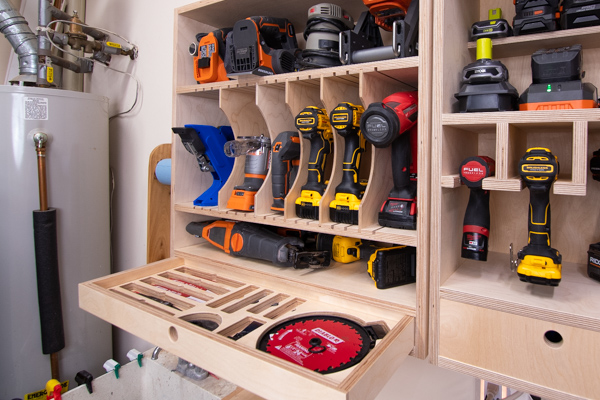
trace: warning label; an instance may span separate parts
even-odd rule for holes
[[[48,120],[48,98],[34,97],[26,97],[24,101],[25,120]]]

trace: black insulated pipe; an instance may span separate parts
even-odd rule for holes
[[[56,209],[50,209],[45,211],[33,210],[35,254],[39,311],[40,317],[43,354],[50,354],[58,352],[65,347],[64,330],[63,323],[58,264]]]

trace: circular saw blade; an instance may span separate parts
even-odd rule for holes
[[[258,342],[257,348],[278,357],[323,374],[333,373],[350,367],[361,361],[375,344],[374,340],[363,327],[355,322],[345,318],[333,316],[307,316],[286,321],[275,326],[265,332]]]

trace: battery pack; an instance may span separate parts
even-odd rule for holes
[[[369,261],[368,271],[370,275],[375,282],[378,289],[384,289],[412,283],[416,282],[416,248],[407,246],[401,246],[388,249],[382,249],[375,252],[371,257]]]
[[[596,0],[565,0],[563,4],[563,9],[560,22],[562,29],[569,29],[594,26],[600,25],[600,1]]]
[[[587,272],[589,277],[598,281],[600,281],[600,241],[599,243],[591,244],[588,251],[588,263]]]
[[[525,1],[515,1],[516,14],[513,20],[513,33],[515,36],[543,32],[554,31],[558,29],[559,25],[558,21],[559,17],[559,0],[533,1]]]
[[[481,38],[491,38],[489,39],[502,38],[512,36],[512,29],[509,24],[507,20],[503,19],[496,19],[490,20],[476,22],[471,26],[470,37],[470,41],[475,41]]]

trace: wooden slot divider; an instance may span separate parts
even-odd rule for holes
[[[197,286],[204,288],[208,292],[218,296],[224,294],[229,293],[230,290],[220,286],[212,284],[206,282],[206,280],[199,279],[189,275],[181,274],[171,271],[159,275],[159,276],[169,280],[177,282],[181,286],[188,286],[192,285]]]
[[[262,299],[272,294],[273,292],[265,289],[246,297],[236,303],[222,309],[223,312],[230,314],[242,309],[252,304],[258,303]]]
[[[264,325],[263,321],[250,317],[246,317],[241,320],[217,332],[220,335],[235,340],[237,340],[232,337],[234,336],[242,331],[250,325],[250,324],[255,323],[260,324],[260,326]]]
[[[257,286],[249,285],[251,286],[246,286],[221,298],[211,302],[207,303],[207,306],[213,308],[219,308],[235,300],[243,298],[250,293],[259,289]]]
[[[239,288],[245,285],[241,282],[239,282],[231,279],[225,278],[216,274],[211,274],[207,273],[191,268],[183,266],[184,267],[177,268],[176,271],[209,281],[228,286],[235,288]],[[229,290],[225,289],[220,293],[216,290],[221,290],[217,287],[213,287],[209,289],[218,294],[223,294],[229,292]]]
[[[166,304],[164,305],[180,311],[185,311],[193,307],[200,302],[186,298],[156,287],[143,280],[138,280],[122,286],[123,289],[128,290],[139,296],[152,296],[163,301],[169,302],[174,306],[172,307]],[[154,301],[151,298],[147,300]]]
[[[201,300],[202,302],[206,302],[214,299],[203,291],[195,288],[189,285],[185,285],[181,283],[174,282],[174,281],[167,278],[162,278],[159,276],[151,276],[140,281],[153,287],[159,290],[163,291],[165,290],[161,288],[165,288],[169,291],[173,291],[181,293],[185,296],[189,296],[192,300],[197,299]]]
[[[282,293],[277,293],[275,295],[262,300],[255,306],[248,309],[247,311],[254,314],[259,314],[272,307],[279,307],[280,303],[289,298],[289,295]]]
[[[275,309],[265,314],[264,313],[264,317],[270,319],[276,319],[286,314],[302,304],[305,303],[305,300],[298,298],[294,298],[281,305]]]
[[[170,316],[174,316],[181,311],[172,308],[160,303],[146,298],[135,293],[130,290],[120,287],[110,288],[111,292],[123,297],[127,298],[135,302],[138,306],[142,304],[152,309],[161,313],[164,313]]]

